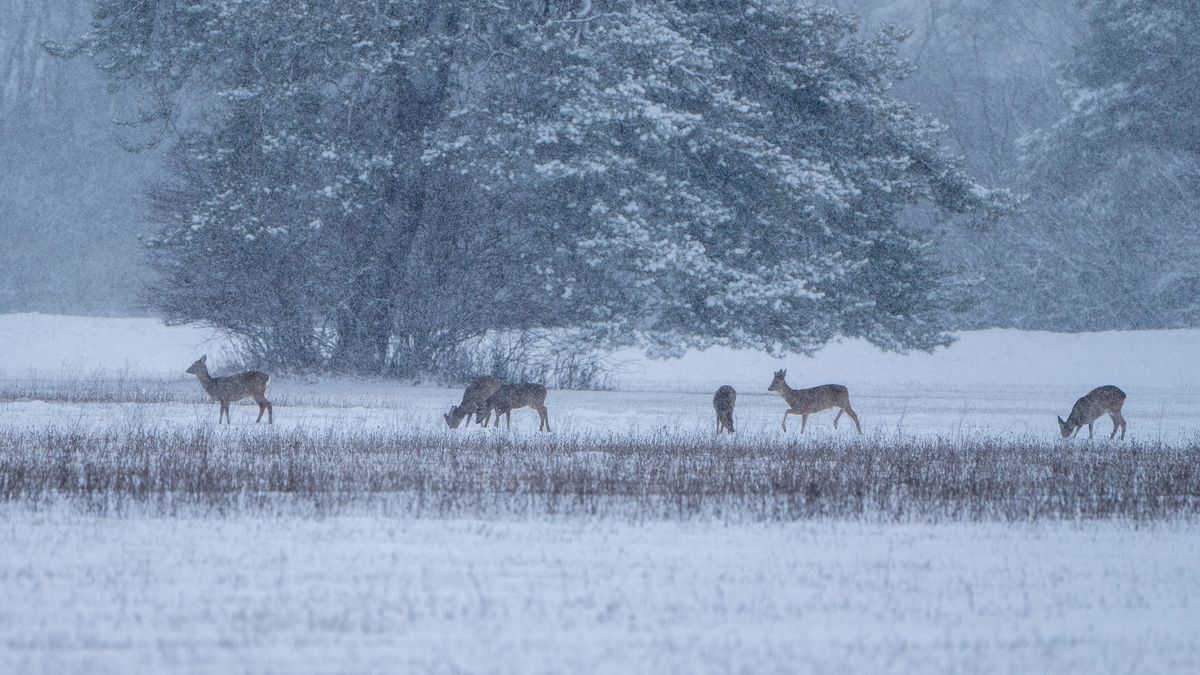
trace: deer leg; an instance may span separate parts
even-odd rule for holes
[[[1110,435],[1110,440],[1115,437],[1119,428],[1121,432],[1121,438],[1124,439],[1125,427],[1125,421],[1122,415],[1118,412],[1110,413],[1114,426],[1112,432]]]
[[[805,432],[808,416],[807,414],[803,414],[801,415],[802,419],[802,424],[800,433],[804,433]]]
[[[838,426],[838,422],[844,411],[840,408],[833,421],[834,430],[836,430]]]
[[[1077,437],[1079,433],[1082,428],[1082,425],[1077,425],[1074,429],[1070,436],[1072,438]]]
[[[856,427],[857,433],[861,435],[862,432],[858,417],[851,407],[847,404],[843,409],[846,414],[854,423]]]
[[[230,405],[228,401],[220,400],[220,406],[221,410],[219,414],[219,424],[221,423],[221,419],[223,415],[226,424],[231,424],[231,418],[229,408]]]
[[[268,414],[268,424],[273,424],[273,405],[268,401],[264,399],[259,402],[260,411],[256,423],[260,421],[264,411]]]
[[[786,419],[788,415],[789,415],[791,411],[789,410],[785,412],[783,418],[782,424],[782,428],[786,433]]]
[[[550,426],[548,420],[548,409],[543,405],[539,406],[538,410],[541,420],[541,424],[538,430],[542,430],[542,425],[544,425],[544,430],[550,433]]]
[[[1092,439],[1094,435],[1093,430],[1094,432],[1094,421],[1088,423],[1089,435],[1089,439]]]
[[[268,424],[273,424],[273,405],[263,396],[257,396],[254,399],[259,406],[259,414],[256,420],[256,424],[260,422],[264,412],[266,412],[268,416]]]

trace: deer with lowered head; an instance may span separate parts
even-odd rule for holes
[[[185,371],[197,376],[202,387],[209,397],[220,403],[219,424],[223,418],[227,424],[231,423],[229,411],[230,403],[251,397],[259,405],[259,413],[255,423],[260,422],[264,412],[268,414],[268,424],[273,424],[273,405],[266,399],[265,394],[270,382],[270,376],[266,373],[258,371],[250,371],[223,377],[213,377],[209,374],[206,364],[206,354],[202,356]]]
[[[487,399],[501,387],[502,383],[496,378],[487,376],[474,379],[463,393],[462,399],[459,405],[451,407],[448,413],[443,415],[448,426],[453,429],[458,428],[464,418],[474,415],[478,418],[482,415]]]
[[[784,399],[790,408],[784,413],[782,428],[786,432],[786,417],[791,414],[800,415],[802,419],[801,434],[805,429],[809,415],[835,407],[840,409],[834,419],[835,430],[839,420],[843,413],[850,417],[854,423],[859,434],[862,433],[858,418],[851,406],[848,397],[848,390],[845,386],[837,384],[828,384],[805,389],[792,389],[785,382],[786,370],[777,370],[767,391],[778,392]]]
[[[535,409],[538,413],[540,418],[539,431],[544,430],[549,432],[548,412],[544,404],[547,393],[546,388],[542,384],[528,383],[504,384],[486,399],[481,423],[486,428],[494,412],[495,420],[494,426],[498,428],[501,414],[506,418],[506,429],[511,428],[511,411],[517,408],[526,407]]]
[[[733,435],[734,429],[733,413],[736,401],[736,391],[731,385],[722,385],[713,396],[713,405],[716,417],[718,435],[723,430]]]
[[[1062,437],[1067,438],[1077,434],[1082,426],[1086,425],[1089,431],[1089,438],[1092,438],[1094,421],[1105,414],[1110,415],[1114,425],[1110,438],[1115,437],[1119,427],[1123,441],[1127,425],[1121,413],[1121,409],[1126,399],[1126,394],[1116,386],[1104,385],[1094,389],[1076,401],[1066,421],[1059,417],[1057,419]]]

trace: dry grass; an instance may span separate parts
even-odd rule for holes
[[[728,442],[708,436],[543,436],[219,430],[212,428],[166,429],[132,427],[111,429],[0,431],[0,500],[34,504],[65,499],[101,513],[138,504],[164,514],[181,509],[224,510],[289,509],[326,515],[357,507],[416,514],[497,515],[585,514],[639,518],[715,517],[742,520],[791,520],[818,517],[860,517],[894,519],[984,519],[1017,520],[1113,518],[1144,521],[1196,516],[1200,509],[1200,446],[1153,446],[1133,444],[1056,444],[944,441],[813,443],[759,440]]]

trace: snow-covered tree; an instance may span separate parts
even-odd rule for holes
[[[1090,30],[1064,68],[1066,108],[1059,121],[1025,139],[1031,211],[1000,238],[1009,254],[995,259],[993,274],[1014,306],[1009,308],[1021,326],[1042,328],[1109,329],[1200,325],[1200,235],[1194,215],[1200,207],[1200,123],[1191,112],[1200,106],[1200,71],[1195,68],[1196,53],[1200,53],[1200,9],[1191,0],[1090,0],[1082,4],[1088,13]]]
[[[861,37],[853,20],[837,11],[763,0],[748,2],[476,2],[423,0],[347,0],[337,3],[252,3],[233,0],[99,0],[92,32],[67,52],[92,54],[113,83],[144,93],[139,119],[160,125],[174,145],[175,174],[155,191],[162,229],[153,242],[162,279],[155,300],[173,321],[205,321],[238,333],[267,357],[292,366],[412,373],[429,367],[441,353],[490,329],[575,328],[604,345],[646,344],[665,354],[710,344],[757,346],[779,352],[812,350],[835,336],[862,336],[893,350],[943,345],[957,290],[925,238],[897,224],[903,208],[928,203],[949,214],[995,215],[1010,198],[977,185],[939,145],[941,126],[889,95],[890,85],[909,70],[895,49],[903,36],[896,28]]]
[[[480,231],[455,229],[448,223],[464,187],[456,177],[436,176],[420,162],[424,134],[442,119],[457,61],[454,53],[471,27],[462,16],[470,2],[347,1],[335,4],[104,0],[97,5],[93,30],[71,51],[91,53],[113,82],[143,93],[140,118],[164,129],[174,147],[175,175],[153,191],[162,228],[151,242],[162,281],[151,291],[156,305],[173,321],[204,321],[241,335],[255,352],[282,365],[376,372],[418,370],[440,351],[487,328],[486,304],[466,282],[479,268],[460,234],[476,236]],[[450,271],[443,283],[432,283],[427,271]]]
[[[928,202],[948,213],[994,214],[1008,205],[1009,194],[979,187],[939,145],[942,126],[889,95],[891,84],[909,72],[896,50],[905,34],[894,26],[862,38],[853,19],[833,9],[774,2],[677,2],[583,4],[583,10],[525,24],[520,43],[494,49],[497,77],[455,111],[428,155],[479,177],[482,189],[507,194],[547,252],[535,269],[548,293],[573,302],[571,320],[608,342],[649,344],[664,354],[713,344],[762,347],[773,352],[812,350],[838,335],[864,337],[888,349],[929,348],[948,342],[947,321],[958,299],[928,240],[899,226],[898,215],[906,206]]]

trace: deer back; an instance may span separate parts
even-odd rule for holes
[[[1126,394],[1120,388],[1110,385],[1105,385],[1096,388],[1076,401],[1067,420],[1069,424],[1076,426],[1086,425],[1105,414],[1115,412],[1119,412],[1126,398]]]
[[[792,410],[806,414],[822,411],[832,407],[845,405],[848,400],[848,390],[845,386],[836,384],[826,384],[810,388],[800,389],[787,388],[783,392],[784,398]]]
[[[486,407],[490,409],[507,410],[528,406],[535,407],[542,405],[547,394],[546,388],[542,384],[528,383],[502,385],[486,400]]]
[[[713,405],[715,410],[719,413],[727,413],[733,411],[736,401],[736,392],[732,386],[727,385],[723,385],[716,392],[713,399]]]
[[[468,409],[472,409],[477,406],[482,406],[492,394],[493,394],[503,385],[500,381],[493,377],[481,377],[472,381],[464,391],[460,405],[461,408]]]
[[[264,395],[270,379],[268,374],[258,371],[249,371],[229,376],[221,377],[213,377],[207,382],[211,385],[205,387],[211,397],[225,401],[235,401],[249,397],[260,397]]]

